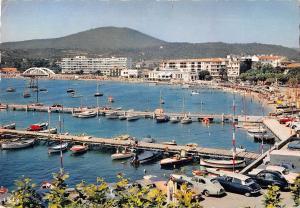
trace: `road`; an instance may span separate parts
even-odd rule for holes
[[[201,202],[201,205],[205,208],[244,208],[248,207],[255,208],[264,208],[263,201],[264,196],[262,195],[255,197],[247,197],[242,195],[230,193],[227,193],[227,195],[223,197],[219,198],[215,197],[205,197],[205,200]],[[285,207],[289,208],[293,208],[294,203],[292,199],[292,194],[289,192],[281,192],[282,204],[286,206]],[[266,191],[265,189],[264,192]]]

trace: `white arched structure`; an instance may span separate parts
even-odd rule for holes
[[[47,68],[41,67],[34,67],[30,68],[23,72],[23,76],[48,76],[55,75],[55,73],[51,70]]]

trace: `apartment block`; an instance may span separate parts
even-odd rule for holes
[[[123,69],[130,68],[131,66],[131,59],[124,57],[101,58],[89,58],[85,56],[76,56],[72,58],[62,58],[62,59],[59,63],[62,69],[62,73],[75,73],[82,72],[86,74],[93,73],[97,73],[108,76],[120,76],[121,74],[121,70]]]

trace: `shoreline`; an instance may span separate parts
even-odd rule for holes
[[[272,93],[267,93],[257,92],[257,89],[245,86],[241,86],[232,84],[228,84],[220,83],[212,81],[207,81],[199,80],[191,82],[177,81],[156,81],[146,80],[142,78],[126,78],[112,77],[89,75],[64,75],[60,74],[50,77],[40,77],[39,80],[54,80],[87,81],[97,81],[112,82],[116,82],[132,84],[153,84],[153,86],[159,85],[163,85],[180,86],[188,85],[190,87],[187,89],[193,89],[193,87],[204,87],[221,90],[225,92],[236,93],[246,98],[255,100],[264,107],[266,107],[269,114],[276,111],[275,101],[271,102]],[[18,75],[2,75],[2,78],[15,79],[24,79],[25,77]],[[280,95],[283,92],[279,91]]]

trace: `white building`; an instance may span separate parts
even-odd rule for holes
[[[149,71],[148,78],[149,80],[164,81],[168,81],[173,80],[189,82],[189,81],[193,81],[197,80],[197,74],[193,72],[182,72],[181,70],[177,69],[169,69],[165,68],[161,70],[157,70]]]
[[[255,55],[253,56],[252,57],[252,61],[255,62],[260,62],[262,64],[269,64],[273,66],[274,67],[278,67],[278,66],[280,67],[281,66],[281,62],[285,61],[286,59],[287,58],[283,56],[271,55]]]
[[[240,65],[241,59],[239,57],[235,56],[229,56],[231,55],[227,56],[226,61],[226,65],[227,75],[228,79],[232,81],[236,79],[240,74]]]
[[[130,68],[131,66],[131,59],[125,57],[121,57],[115,58],[117,57],[107,58],[89,58],[85,56],[76,56],[72,58],[62,58],[61,62],[59,62],[59,66],[60,65],[62,69],[62,73],[77,73],[81,71],[86,74],[91,73],[98,73],[109,76],[120,76],[120,73],[122,69]]]
[[[226,69],[226,59],[224,58],[200,58],[198,59],[181,59],[169,60],[165,60],[160,63],[160,70],[171,69],[176,69],[183,73],[185,73],[187,77],[188,76],[190,80],[197,80],[199,76],[199,72],[205,70],[209,71],[211,76],[215,78],[216,78],[220,77],[220,73],[222,69]]]
[[[141,77],[141,70],[135,69],[125,69],[121,70],[121,77],[128,78],[137,78]]]

